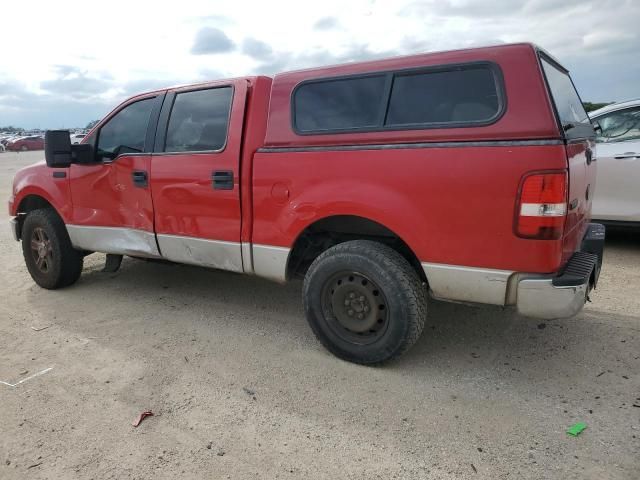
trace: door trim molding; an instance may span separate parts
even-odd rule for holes
[[[291,249],[286,247],[238,242],[205,239],[178,235],[160,234],[137,229],[120,227],[90,226],[67,224],[66,227],[73,247],[80,250],[150,258],[162,258],[174,262],[243,273],[252,274],[282,283],[286,282],[287,265]]]
[[[241,242],[241,247],[242,261],[244,273],[250,274],[254,274],[253,259],[252,244],[249,242]]]
[[[66,227],[73,247],[77,249],[105,253],[154,258],[161,258],[156,241],[155,234],[144,230],[121,227],[90,226],[67,224]]]
[[[282,283],[287,282],[286,273],[288,260],[291,249],[286,247],[274,246],[268,245],[252,244],[253,262],[253,268],[255,275],[259,276]]]
[[[509,280],[514,271],[502,270],[423,262],[422,267],[425,273],[432,295],[437,299],[498,305],[505,305]]]
[[[241,247],[239,242],[222,241],[175,235],[165,234],[157,234],[158,245],[162,254],[162,257],[174,262],[194,265],[237,272],[243,272],[243,265]]]

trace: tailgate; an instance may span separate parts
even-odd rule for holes
[[[563,240],[563,264],[567,262],[573,253],[579,249],[591,217],[591,201],[595,187],[596,173],[596,167],[593,156],[595,133],[577,92],[567,70],[550,57],[541,52],[540,57],[541,64],[554,107],[559,127],[565,139],[569,179],[567,216],[565,226]]]

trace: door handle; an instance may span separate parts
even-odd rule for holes
[[[640,153],[630,152],[625,152],[624,154],[616,155],[613,157],[616,159],[637,158],[640,158]]]
[[[227,170],[220,170],[212,172],[212,185],[213,189],[222,190],[233,190],[234,186],[234,178],[233,171]]]
[[[148,185],[148,175],[147,171],[138,170],[134,170],[132,173],[132,178],[134,186],[139,187],[147,187]]]
[[[586,161],[587,165],[590,165],[595,159],[593,156],[593,152],[591,148],[587,147],[585,151]]]

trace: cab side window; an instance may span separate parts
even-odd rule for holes
[[[177,93],[174,102],[168,124],[164,152],[173,152],[216,151],[222,150],[226,144],[227,132],[232,96],[232,87],[219,87],[201,90]]]
[[[125,107],[113,116],[100,130],[98,134],[98,141],[97,152],[98,160],[107,159],[115,159],[118,155],[126,153],[139,153],[144,151],[144,145],[151,112],[155,101],[155,97],[151,97],[131,104]]]
[[[596,141],[603,143],[619,142],[640,139],[640,108],[634,108],[615,112],[602,116],[595,119],[601,128],[601,132],[599,132]]]

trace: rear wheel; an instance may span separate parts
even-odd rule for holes
[[[75,250],[72,245],[62,219],[52,209],[39,209],[29,213],[24,221],[22,229],[22,247],[26,265],[29,272],[36,283],[40,286],[47,289],[55,289],[67,286],[76,282],[80,276],[83,265],[83,257],[82,252]]]
[[[358,240],[343,243],[328,249],[313,262],[305,277],[303,292],[306,316],[313,331],[326,348],[337,356],[348,361],[364,364],[382,363],[399,356],[411,347],[418,339],[423,329],[426,315],[426,289],[418,276],[406,259],[393,249],[380,243],[366,240]]]

